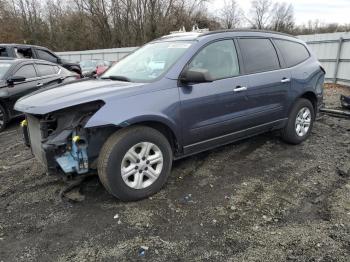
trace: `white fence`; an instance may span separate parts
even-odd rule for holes
[[[94,50],[78,51],[56,52],[61,58],[67,59],[72,61],[79,62],[83,60],[98,60],[115,61],[119,61],[125,56],[136,49],[138,48],[136,47],[128,47],[126,48],[122,48],[102,49]]]
[[[302,40],[306,41],[309,46],[314,52],[324,67],[326,71],[326,81],[346,85],[350,85],[350,32],[345,33],[333,33],[327,34],[305,35],[297,36]]]
[[[314,52],[326,70],[326,81],[336,83],[347,85],[350,85],[350,32],[346,33],[335,33],[327,34],[305,35],[297,36],[301,39],[308,43],[308,44]],[[84,60],[99,59],[111,61],[118,61],[131,52],[138,48],[136,47],[130,47],[126,48],[101,49],[97,50],[76,51],[64,52],[58,52],[57,54],[63,58],[78,62]]]

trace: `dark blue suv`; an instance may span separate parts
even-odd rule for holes
[[[324,71],[317,59],[303,42],[294,37],[278,33],[257,31],[216,31],[207,33],[182,33],[169,35],[148,43],[112,67],[99,78],[81,81],[41,91],[17,101],[16,109],[25,112],[27,118],[23,123],[24,136],[33,153],[49,172],[75,176],[97,171],[101,181],[110,193],[124,201],[142,199],[158,191],[164,185],[170,172],[173,160],[269,131],[279,129],[284,140],[292,144],[302,143],[309,136],[318,110],[322,103],[323,93]]]

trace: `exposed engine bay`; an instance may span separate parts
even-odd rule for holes
[[[98,109],[102,107],[104,103],[100,101],[94,101],[86,104],[64,109],[41,116],[37,115],[26,114],[26,118],[21,125],[23,129],[24,139],[27,146],[31,147],[32,152],[41,164],[47,167],[49,174],[59,173],[68,174],[85,174],[92,170],[96,169],[96,162],[100,149],[106,138],[116,128],[110,127],[95,129],[85,129],[84,126],[90,118]]]

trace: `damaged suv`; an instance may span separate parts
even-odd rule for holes
[[[322,104],[323,94],[324,71],[317,59],[303,42],[293,37],[277,33],[257,31],[216,31],[207,33],[182,33],[165,36],[145,45],[116,64],[99,78],[82,81],[42,91],[19,100],[14,108],[25,113],[27,119],[23,124],[24,136],[34,155],[47,168],[48,172],[74,176],[97,171],[102,183],[110,193],[124,201],[138,200],[155,193],[164,185],[170,172],[173,160],[272,130],[281,130],[282,139],[293,144],[299,144],[309,136],[318,110]]]

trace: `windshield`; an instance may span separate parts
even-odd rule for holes
[[[102,75],[102,78],[112,78],[116,76],[128,79],[133,82],[150,82],[156,79],[165,73],[184,53],[187,49],[191,46],[192,42],[186,41],[174,41],[172,42],[160,42],[147,44],[111,67],[107,72]]]
[[[11,64],[9,63],[0,63],[0,80],[3,79],[4,76],[11,66]]]

